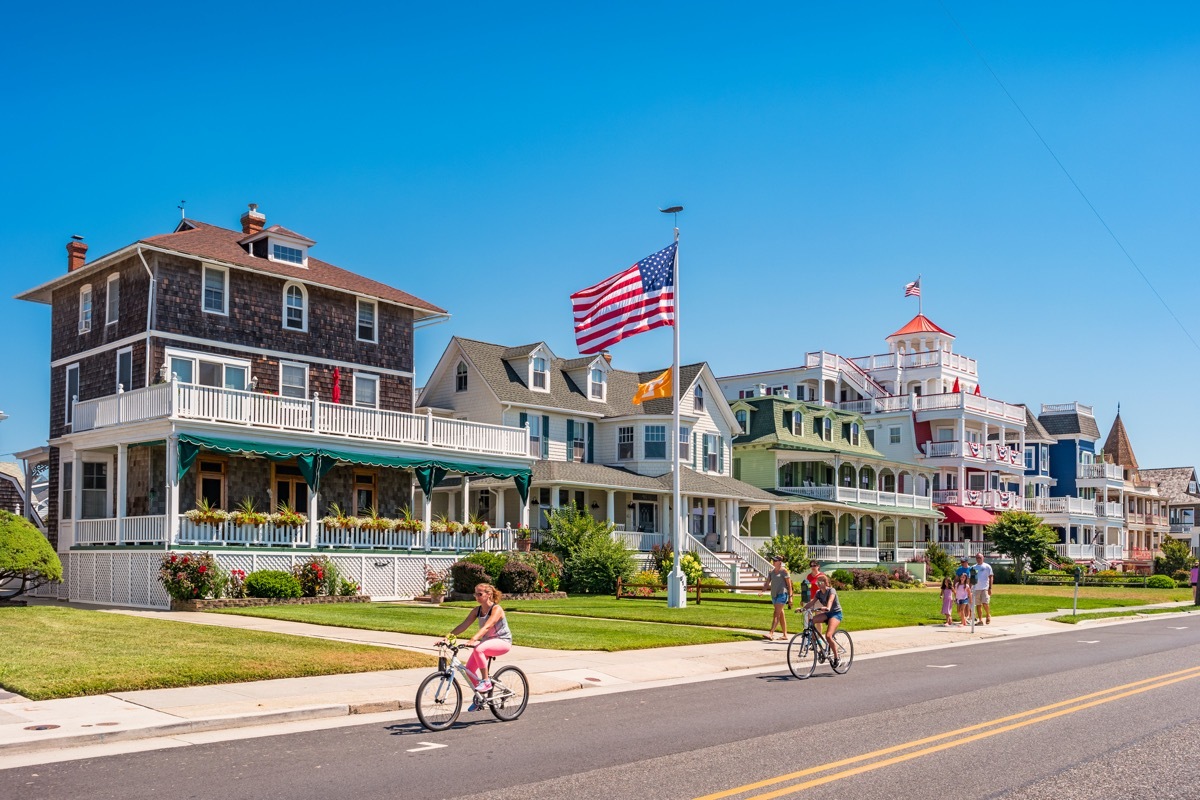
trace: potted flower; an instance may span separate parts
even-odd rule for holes
[[[395,524],[393,520],[380,516],[375,506],[370,506],[366,511],[366,515],[361,520],[360,527],[367,530],[380,531],[384,531],[391,530]]]
[[[468,523],[464,527],[465,531],[482,535],[488,533],[490,526],[486,519],[482,518],[477,515],[471,515]]]
[[[229,516],[235,526],[259,526],[267,523],[269,519],[268,515],[257,511],[255,501],[250,497],[245,497],[239,504],[237,509]]]
[[[522,524],[515,532],[515,543],[518,551],[528,552],[531,548],[531,533],[529,528]]]
[[[277,526],[290,527],[294,528],[307,526],[307,517],[303,514],[299,513],[290,503],[281,502],[278,507],[278,512],[270,516],[270,521]]]
[[[415,533],[420,531],[423,526],[423,521],[412,513],[410,509],[406,507],[401,509],[399,518],[395,522],[395,530],[403,532],[410,532]]]
[[[444,599],[446,592],[446,573],[435,570],[427,564],[425,567],[425,575],[427,586],[427,593],[432,604],[436,605],[440,605]]]
[[[186,519],[195,524],[216,525],[226,521],[229,517],[228,512],[213,507],[207,498],[201,497],[193,510],[187,511],[184,515]]]
[[[431,521],[431,532],[436,533],[446,533],[450,531],[450,523],[444,515],[440,515]]]
[[[321,520],[325,528],[334,530],[352,527],[351,522],[353,518],[346,514],[339,504],[333,503],[328,507],[326,516]]]

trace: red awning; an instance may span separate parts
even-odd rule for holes
[[[989,525],[995,521],[995,515],[990,512],[980,508],[958,506],[954,505],[940,505],[939,509],[943,514],[947,523],[956,523],[976,525]]]

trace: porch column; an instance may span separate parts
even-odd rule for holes
[[[167,437],[166,448],[166,471],[165,490],[166,536],[168,544],[172,544],[177,541],[179,532],[179,483],[177,474],[178,464],[178,438],[175,434]]]
[[[420,537],[423,541],[419,544],[427,544],[431,525],[432,507],[432,484],[428,493],[422,491],[423,499],[423,529]]]
[[[560,487],[556,485],[551,485],[551,509],[555,511],[560,510]]]
[[[462,477],[462,511],[461,522],[465,523],[469,521],[470,515],[470,506],[469,502],[470,490],[470,479],[465,473]]]
[[[769,514],[769,535],[773,538],[778,535],[778,527],[777,508],[776,504],[772,503],[768,506]]]
[[[530,524],[529,515],[529,508],[528,495],[526,501],[521,505],[519,525],[528,528]],[[533,491],[532,484],[529,489],[531,495]]]
[[[308,494],[308,500],[307,517],[308,515],[307,529],[308,541],[309,547],[315,549],[318,545],[318,528],[319,522],[318,518],[319,498],[319,493],[311,490]]]
[[[615,524],[615,497],[616,491],[611,489],[606,490],[606,515],[607,521],[611,524]]]
[[[957,422],[957,437],[960,447],[960,458],[964,456],[966,450],[965,446],[966,442],[965,425],[965,418],[960,417]]]
[[[986,450],[988,443],[988,438],[991,429],[987,421],[982,422],[982,444],[984,455],[986,461]],[[1003,438],[1000,438],[997,443],[997,448],[1004,444]],[[1003,431],[1001,430],[1000,435],[1003,436]]]
[[[509,527],[506,518],[505,498],[506,492],[503,485],[496,491],[497,498],[496,507],[495,528]]]
[[[125,518],[127,514],[128,458],[128,444],[117,444],[116,487],[117,496],[116,501],[117,534],[118,544],[125,544]]]
[[[82,499],[83,469],[82,451],[77,449],[73,454],[73,483],[72,487],[73,529],[72,544],[78,543],[78,534],[77,530],[79,522],[83,517]]]

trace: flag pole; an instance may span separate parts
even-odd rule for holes
[[[923,315],[923,296],[921,292],[918,292],[919,311],[919,315]],[[920,288],[921,274],[919,274],[918,279],[918,288]]]
[[[673,206],[660,211],[675,214],[674,238],[675,246],[673,265],[673,294],[674,312],[672,378],[673,420],[672,436],[673,470],[672,493],[672,525],[673,551],[672,570],[668,579],[668,608],[686,608],[686,582],[681,567],[681,552],[684,541],[684,517],[681,505],[680,425],[680,297],[679,274],[679,229],[677,223],[677,213],[683,210],[682,206]]]

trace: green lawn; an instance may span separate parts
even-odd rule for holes
[[[533,647],[567,650],[591,650],[614,651],[731,641],[757,637],[743,632],[688,626],[666,625],[650,625],[640,622],[609,619],[582,619],[587,615],[553,616],[515,611],[504,603],[516,644]],[[428,635],[432,638],[443,636],[462,622],[472,604],[451,604],[442,608],[381,603],[289,606],[225,609],[211,613],[236,614],[344,627]]]
[[[1194,612],[1200,610],[1200,606],[1193,605],[1188,607],[1179,607],[1167,609],[1147,609],[1135,611],[1097,613],[1072,615],[1068,614],[1050,618],[1052,621],[1073,624],[1086,620],[1146,615],[1178,612],[1183,611]]]
[[[0,686],[29,698],[38,700],[136,690],[431,666],[436,663],[433,657],[400,650],[278,634],[139,618],[120,614],[43,606],[0,609]]]

